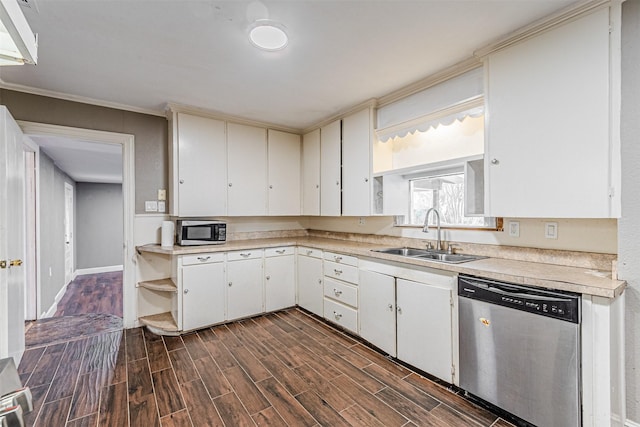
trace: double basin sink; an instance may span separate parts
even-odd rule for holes
[[[467,262],[487,258],[482,256],[458,254],[454,254],[438,251],[425,249],[405,248],[385,248],[383,249],[373,249],[372,251],[386,254],[395,255],[412,258],[430,260],[454,264]]]

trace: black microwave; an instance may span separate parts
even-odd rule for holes
[[[226,223],[221,221],[209,220],[177,220],[177,228],[176,232],[177,238],[177,244],[183,246],[200,245],[221,244],[226,242]]]

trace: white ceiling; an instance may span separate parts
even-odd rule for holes
[[[56,137],[31,135],[30,138],[53,160],[55,164],[76,182],[122,183],[122,146],[118,144],[97,143],[93,142]]]
[[[37,66],[7,67],[0,68],[0,79],[10,87],[24,86],[133,107],[139,109],[161,113],[168,101],[299,129],[307,128],[348,107],[389,93],[472,56],[473,52],[493,40],[575,2],[571,0],[273,0],[254,1],[168,0],[29,0],[35,7],[24,12],[34,31],[39,34],[39,58]],[[289,46],[281,52],[263,52],[252,46],[247,37],[247,28],[254,19],[268,17],[286,25],[290,38]]]

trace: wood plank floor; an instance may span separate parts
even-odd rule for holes
[[[178,337],[159,337],[140,328],[106,333],[27,350],[19,367],[20,378],[32,389],[35,410],[26,416],[28,425],[47,426],[262,426],[470,426],[503,427],[511,425],[495,415],[375,352],[362,343],[298,309],[289,310],[206,329]]]
[[[123,297],[122,293],[123,283],[123,272],[121,271],[80,275],[70,282],[64,295],[58,304],[57,310],[53,317],[89,314],[108,314],[119,317],[123,316]]]

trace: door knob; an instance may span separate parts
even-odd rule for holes
[[[7,261],[5,260],[0,260],[0,269],[4,269],[7,268]]]
[[[10,266],[12,267],[21,266],[23,263],[23,261],[19,259],[15,260],[11,260],[10,262]]]

